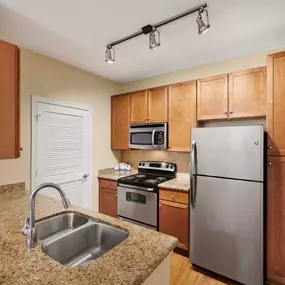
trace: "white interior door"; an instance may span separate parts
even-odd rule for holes
[[[45,183],[51,182],[59,184],[63,189],[70,200],[71,204],[87,208],[91,208],[92,193],[91,186],[91,163],[91,111],[83,109],[40,101],[36,101],[37,113],[35,116],[36,122],[36,137],[34,138],[36,146],[36,151],[32,154],[36,156],[33,160],[36,165],[35,170],[35,186]],[[56,190],[51,188],[42,190],[41,194],[60,199],[60,197]]]

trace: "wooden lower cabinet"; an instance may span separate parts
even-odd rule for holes
[[[267,256],[267,266],[266,273],[268,281],[274,284],[285,284],[285,157],[272,157],[268,157],[267,182],[267,232],[266,236]]]
[[[188,204],[179,203],[167,200],[159,199],[159,231],[166,234],[176,237],[179,241],[178,247],[187,251],[189,247],[189,211]],[[183,201],[188,201],[188,193],[184,193],[178,192],[173,191],[173,196],[174,198],[176,193],[179,193],[179,195],[184,194],[187,198],[183,199]],[[164,192],[168,193],[171,191],[165,190],[160,190],[160,196],[163,198],[168,197],[169,194],[163,195]],[[176,199],[172,198],[170,199]]]
[[[117,188],[114,187],[117,186],[116,182],[107,180],[99,179],[99,211],[100,213],[114,217],[117,217]]]

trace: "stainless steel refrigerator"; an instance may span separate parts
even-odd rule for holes
[[[263,250],[263,230],[264,168],[264,131],[263,126],[240,126],[242,127],[194,128],[191,133],[190,213],[190,259],[191,263],[247,285],[256,285],[263,284],[264,277],[263,270],[264,265]]]

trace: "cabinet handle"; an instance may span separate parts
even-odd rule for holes
[[[273,147],[272,146],[268,146],[269,151],[270,150],[273,150]]]
[[[115,197],[117,197],[117,194],[115,194]]]
[[[107,182],[106,187],[109,187],[109,184]]]
[[[162,205],[163,204],[159,204],[160,209]]]
[[[225,110],[224,114],[228,114],[227,110],[226,112]]]
[[[233,111],[230,111],[230,114],[233,114]]]
[[[268,162],[268,166],[272,166],[272,162]]]
[[[174,199],[174,195],[172,195],[171,198]]]
[[[145,118],[145,122],[147,122],[147,120],[149,119]]]

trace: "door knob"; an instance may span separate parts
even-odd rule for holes
[[[89,176],[89,174],[84,174],[82,178],[82,183],[86,181]]]

